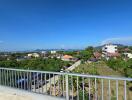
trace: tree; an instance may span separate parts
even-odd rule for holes
[[[3,67],[17,68],[28,69],[37,70],[52,71],[60,71],[62,67],[63,68],[65,66],[67,66],[71,62],[66,62],[59,59],[53,58],[54,59],[48,58],[49,59],[37,58],[31,58],[33,59],[18,61],[14,60],[10,60],[6,61],[8,60],[2,61],[0,61],[0,66]]]
[[[107,61],[106,60],[107,65],[113,69],[117,71],[119,71],[123,74],[128,77],[132,77],[131,72],[132,74],[132,59],[127,60],[129,61],[125,61],[122,59],[111,59]]]
[[[94,48],[92,46],[88,46],[85,50],[90,52],[93,53],[94,52]]]
[[[64,55],[68,55],[75,56],[77,55],[77,52],[75,51],[67,51],[63,52]]]
[[[86,61],[92,57],[93,56],[93,52],[85,50],[81,51],[80,52],[80,53],[78,57],[79,58],[84,60],[85,61]]]

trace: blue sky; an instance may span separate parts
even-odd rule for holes
[[[130,0],[0,0],[0,50],[24,50],[37,49],[60,48],[73,48],[71,49],[83,48],[90,45],[97,46],[108,42],[121,43],[132,45],[132,1]]]

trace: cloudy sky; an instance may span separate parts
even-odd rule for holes
[[[0,50],[26,50],[33,49],[64,48],[70,48],[74,49],[79,48],[83,48],[89,45],[95,46],[107,43],[119,43],[128,45],[132,45],[132,1],[130,0],[0,0]]]

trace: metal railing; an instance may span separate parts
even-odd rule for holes
[[[132,96],[131,98],[132,92],[132,78],[128,78],[112,77],[102,76],[90,75],[82,74],[66,73],[54,72],[42,71],[26,70],[18,69],[4,68],[0,68],[0,85],[8,86],[13,88],[22,89],[27,91],[32,92],[54,96],[65,98],[67,99],[65,100],[132,100]]]

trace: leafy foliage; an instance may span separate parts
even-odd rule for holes
[[[77,73],[82,73],[94,75],[98,75],[97,68],[94,66],[97,66],[93,63],[91,64],[82,64],[75,69],[74,72]]]
[[[132,71],[132,59],[130,59],[126,61],[122,59],[111,59],[107,61],[106,60],[107,65],[113,69],[117,71],[119,71],[128,77],[132,77],[132,73],[131,75]]]
[[[24,60],[20,61],[12,60],[0,61],[0,65],[1,67],[16,68],[21,68],[28,69],[37,70],[52,71],[60,71],[61,68],[63,68],[63,66],[67,66],[69,63],[70,62],[65,62],[59,59],[53,58],[52,60],[51,58],[47,59],[38,58],[34,58],[29,60]]]

